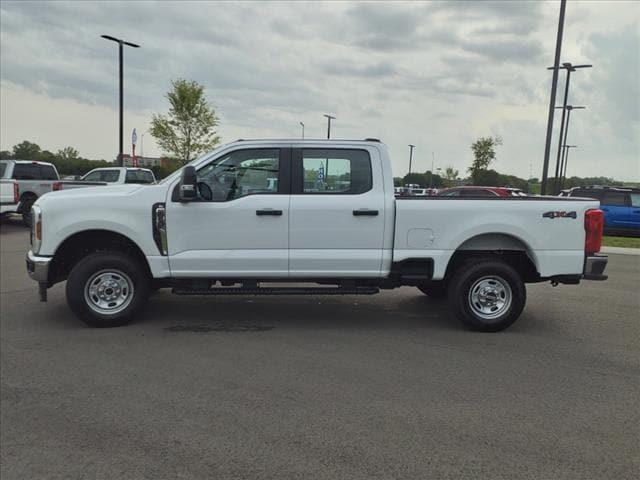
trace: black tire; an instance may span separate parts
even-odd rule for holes
[[[430,297],[436,299],[444,299],[447,295],[447,289],[444,284],[428,284],[424,285],[421,285],[417,287],[421,292]]]
[[[66,288],[67,303],[73,312],[84,322],[89,326],[101,328],[122,326],[131,322],[137,313],[141,311],[147,302],[150,291],[150,279],[147,270],[135,259],[122,253],[112,252],[92,254],[82,259],[73,267],[67,281]],[[105,293],[120,293],[114,301],[104,300]],[[97,291],[92,293],[88,284],[90,280],[96,288],[103,288],[102,292]],[[108,304],[100,311],[100,307],[95,304],[100,301]],[[111,312],[107,312],[109,308],[115,309]],[[92,278],[99,275],[99,278],[92,280]],[[121,302],[119,306],[111,306]]]
[[[503,330],[515,322],[520,315],[526,303],[526,290],[525,285],[519,273],[512,267],[503,261],[485,258],[467,262],[461,265],[454,273],[449,286],[448,298],[450,307],[458,319],[467,327],[473,330],[485,332],[495,332]]]
[[[34,203],[37,197],[30,196],[25,198],[22,202],[21,208],[23,224],[29,228],[31,228],[32,224],[32,214],[31,210]]]

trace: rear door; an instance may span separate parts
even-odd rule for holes
[[[623,191],[604,191],[602,197],[601,204],[601,208],[605,213],[605,227],[617,229],[618,228],[628,228],[628,212],[631,206],[627,206],[627,194]]]
[[[342,277],[376,277],[380,275],[382,258],[385,217],[385,203],[382,168],[379,153],[375,148],[302,148],[293,150],[292,191],[290,206],[289,234],[290,254],[289,266],[290,276],[299,278]]]

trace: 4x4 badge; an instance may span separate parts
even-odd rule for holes
[[[544,218],[552,218],[550,219],[559,218],[569,218],[576,219],[577,215],[576,211],[572,211],[568,212],[564,211],[550,211],[542,214],[543,219]]]

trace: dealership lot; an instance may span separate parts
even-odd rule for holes
[[[29,232],[14,218],[0,225],[1,478],[396,478],[630,478],[639,470],[639,309],[640,256],[610,255],[608,282],[586,282],[579,286],[528,285],[528,307],[514,326],[498,335],[465,332],[451,317],[445,305],[407,287],[371,297],[276,297],[180,298],[162,290],[152,298],[144,315],[130,327],[99,330],[86,328],[66,308],[63,283],[49,290],[49,303],[38,303],[36,285],[26,275],[24,261]]]

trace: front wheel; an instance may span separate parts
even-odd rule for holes
[[[23,200],[21,209],[22,211],[22,216],[23,224],[31,229],[33,220],[32,217],[32,208],[34,201],[35,203],[36,198],[32,197],[28,197]]]
[[[449,290],[449,303],[456,316],[470,329],[485,332],[496,332],[507,328],[518,319],[526,303],[526,291],[524,283],[520,275],[513,267],[502,261],[489,259],[480,259],[463,265],[454,273]]]
[[[149,276],[146,270],[138,261],[126,255],[119,253],[111,252],[92,254],[84,258],[74,266],[68,278],[66,286],[66,295],[68,304],[73,312],[88,325],[94,327],[112,327],[121,326],[129,323],[148,301],[150,285]]]

